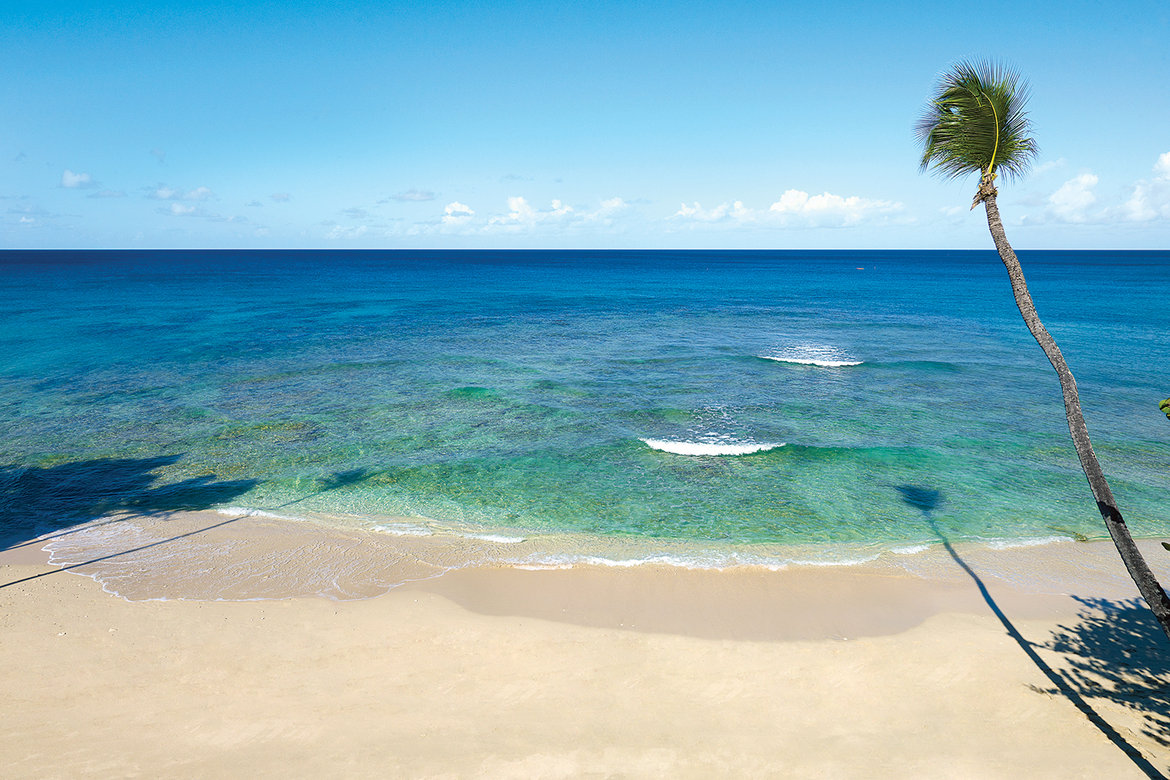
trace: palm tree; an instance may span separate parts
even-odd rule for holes
[[[984,204],[989,229],[998,253],[1008,272],[1016,303],[1028,328],[1048,358],[1059,377],[1070,434],[1098,508],[1129,573],[1166,634],[1170,639],[1170,600],[1140,553],[1118,508],[1093,449],[1081,409],[1075,380],[1058,346],[1039,319],[1018,260],[1006,238],[996,201],[995,180],[1001,171],[1011,178],[1024,174],[1038,150],[1030,134],[1031,126],[1025,112],[1027,89],[1017,74],[995,63],[960,62],[943,75],[915,131],[923,149],[921,169],[933,168],[937,174],[956,179],[977,172],[981,180],[971,208]]]

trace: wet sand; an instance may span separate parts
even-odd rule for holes
[[[38,543],[0,553],[0,682],[6,692],[6,725],[0,740],[8,777],[144,776],[571,777],[589,776],[672,777],[1138,777],[1170,770],[1167,699],[1170,670],[1153,624],[1124,600],[1134,595],[1113,574],[1101,544],[1019,551],[978,582],[942,551],[907,565],[696,571],[665,566],[590,567],[537,571],[501,567],[469,568],[400,586],[379,597],[349,601],[301,596],[248,601],[166,600],[129,601],[105,592],[97,581],[48,566]],[[976,578],[992,553],[960,550]],[[1107,599],[1109,619],[1066,594]],[[231,565],[231,556],[208,567],[209,577]],[[1079,570],[1083,585],[1068,587]],[[162,575],[142,569],[145,581]]]

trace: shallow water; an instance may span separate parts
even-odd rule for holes
[[[644,540],[726,552],[793,544],[836,561],[844,548],[905,548],[946,538],[998,545],[1105,535],[1067,435],[1056,377],[1018,316],[1002,266],[991,252],[288,252],[0,253],[0,428],[0,474],[7,542],[108,512],[240,507],[402,535],[413,524],[429,533],[514,539],[548,536]],[[1170,425],[1156,405],[1170,393],[1170,253],[1036,252],[1021,255],[1039,309],[1076,373],[1096,448],[1131,527],[1138,536],[1170,535]]]

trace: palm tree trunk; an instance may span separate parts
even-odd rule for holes
[[[981,198],[986,210],[989,229],[999,254],[1008,272],[1017,305],[1030,331],[1048,358],[1059,377],[1070,433],[1084,472],[1100,512],[1124,563],[1143,597],[1170,640],[1170,600],[1137,547],[1117,506],[1113,495],[1093,450],[1087,427],[1082,413],[1075,381],[1055,341],[1040,321],[1026,284],[1021,266],[1006,238],[993,190]]]

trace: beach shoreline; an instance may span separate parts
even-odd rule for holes
[[[523,580],[529,572],[547,572],[544,582],[556,582],[558,572],[576,572],[567,578],[598,577],[647,585],[672,570],[675,583],[693,583],[696,596],[722,582],[808,582],[833,591],[828,583],[870,578],[877,582],[900,582],[903,602],[909,592],[968,588],[971,579],[965,565],[989,583],[999,583],[1008,598],[1059,596],[1081,592],[1100,598],[1121,599],[1137,595],[1112,543],[1104,539],[1081,542],[1055,536],[1043,539],[951,541],[940,534],[929,543],[850,545],[742,545],[663,538],[451,529],[420,518],[384,518],[360,526],[351,519],[301,518],[230,506],[214,510],[177,511],[145,515],[126,513],[100,517],[21,542],[19,550],[38,549],[37,560],[97,579],[107,592],[133,601],[163,599],[240,601],[320,596],[340,600],[373,598],[404,586],[445,589],[452,580],[474,579],[491,570],[496,579]],[[1165,554],[1157,540],[1139,540],[1139,545],[1154,564]]]
[[[429,777],[760,776],[1141,777],[1143,761],[1166,773],[1165,710],[1158,710],[1157,686],[1167,682],[1165,665],[1132,669],[1130,695],[1142,683],[1154,698],[1146,710],[1121,697],[1093,696],[1092,672],[1105,681],[1123,650],[1104,652],[1101,640],[1117,627],[1117,642],[1161,641],[1155,627],[1144,635],[1143,609],[1113,578],[1089,576],[1070,596],[991,575],[977,582],[954,561],[944,577],[875,566],[759,568],[712,571],[657,565],[530,570],[495,566],[462,569],[395,587],[379,597],[344,600],[304,596],[245,601],[183,599],[133,601],[112,596],[96,581],[48,566],[38,543],[0,553],[3,680],[18,719],[0,740],[12,777],[150,775],[217,777],[328,774]],[[1106,725],[1093,723],[1010,635],[1008,624]],[[1057,559],[1040,547],[1010,551],[1026,568]],[[1081,556],[1068,565],[1083,570],[1101,545],[1069,544]],[[979,577],[980,550],[958,552]]]

